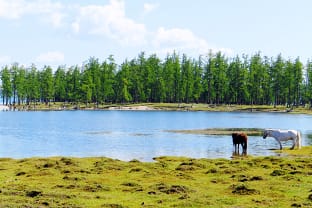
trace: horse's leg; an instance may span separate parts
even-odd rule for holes
[[[297,145],[298,149],[301,149],[301,134],[298,130],[297,135]]]
[[[279,143],[280,149],[281,151],[282,149],[282,145],[279,139],[274,137],[277,142]]]
[[[297,142],[296,143],[297,138],[298,137],[294,138],[293,139],[293,144],[291,148],[289,149],[293,150]]]
[[[237,142],[235,145],[235,153],[239,153],[239,144]]]
[[[242,152],[243,154],[244,152],[244,148],[243,143],[239,143],[241,144]]]
[[[280,146],[280,150],[282,150],[282,145],[280,141],[278,140]]]
[[[242,146],[243,146],[243,154],[247,154],[247,142],[244,142]]]
[[[298,134],[296,137],[296,142],[295,146],[298,150],[299,148],[299,141],[300,143],[299,139],[300,141]]]

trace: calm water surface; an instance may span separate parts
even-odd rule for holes
[[[311,145],[312,141],[307,135],[312,133],[312,115],[295,115],[280,113],[202,112],[178,112],[156,111],[50,111],[46,112],[0,112],[0,157],[25,158],[23,157],[72,156],[78,157],[103,156],[127,161],[133,159],[138,159],[142,161],[151,161],[153,157],[166,155],[177,156],[183,156],[199,158],[230,158],[232,154],[232,142],[230,136],[211,136],[184,134],[166,132],[166,130],[218,128],[236,127],[241,128],[268,128],[297,129],[301,131],[303,136],[303,145]],[[249,136],[248,155],[275,155],[270,149],[279,147],[273,138],[265,139]],[[290,142],[284,145],[291,146]]]

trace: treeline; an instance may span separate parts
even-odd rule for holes
[[[233,58],[228,58],[223,53],[210,54],[206,56],[200,56],[196,59],[175,53],[169,54],[162,60],[154,54],[147,57],[144,51],[131,60],[126,60],[120,65],[116,65],[113,55],[102,62],[98,59],[93,57],[80,66],[73,66],[69,67],[61,66],[53,70],[49,65],[37,70],[35,64],[27,68],[16,63],[9,66],[1,67],[1,92],[2,100],[5,105],[12,104],[28,104],[42,102],[46,103],[53,102],[69,102],[76,103],[83,102],[87,104],[153,102],[188,103],[230,104],[285,105],[292,106],[312,103],[312,60],[304,64],[298,58],[294,60],[284,58],[280,55],[271,59],[258,53],[251,56],[237,56]]]

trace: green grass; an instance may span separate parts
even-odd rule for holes
[[[126,162],[105,158],[66,158],[62,157],[48,158],[32,158],[16,160],[4,158],[0,160],[0,207],[248,207],[312,207],[312,201],[312,147],[305,147],[300,150],[285,150],[286,157],[237,157],[232,160],[220,159],[197,159],[177,157],[163,157],[155,158],[155,162],[140,162],[136,160]]]

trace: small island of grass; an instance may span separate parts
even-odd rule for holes
[[[257,128],[210,128],[206,129],[202,129],[184,130],[166,130],[169,132],[177,133],[194,134],[213,135],[230,135],[234,132],[243,132],[251,136],[259,136],[263,134],[263,129]]]

